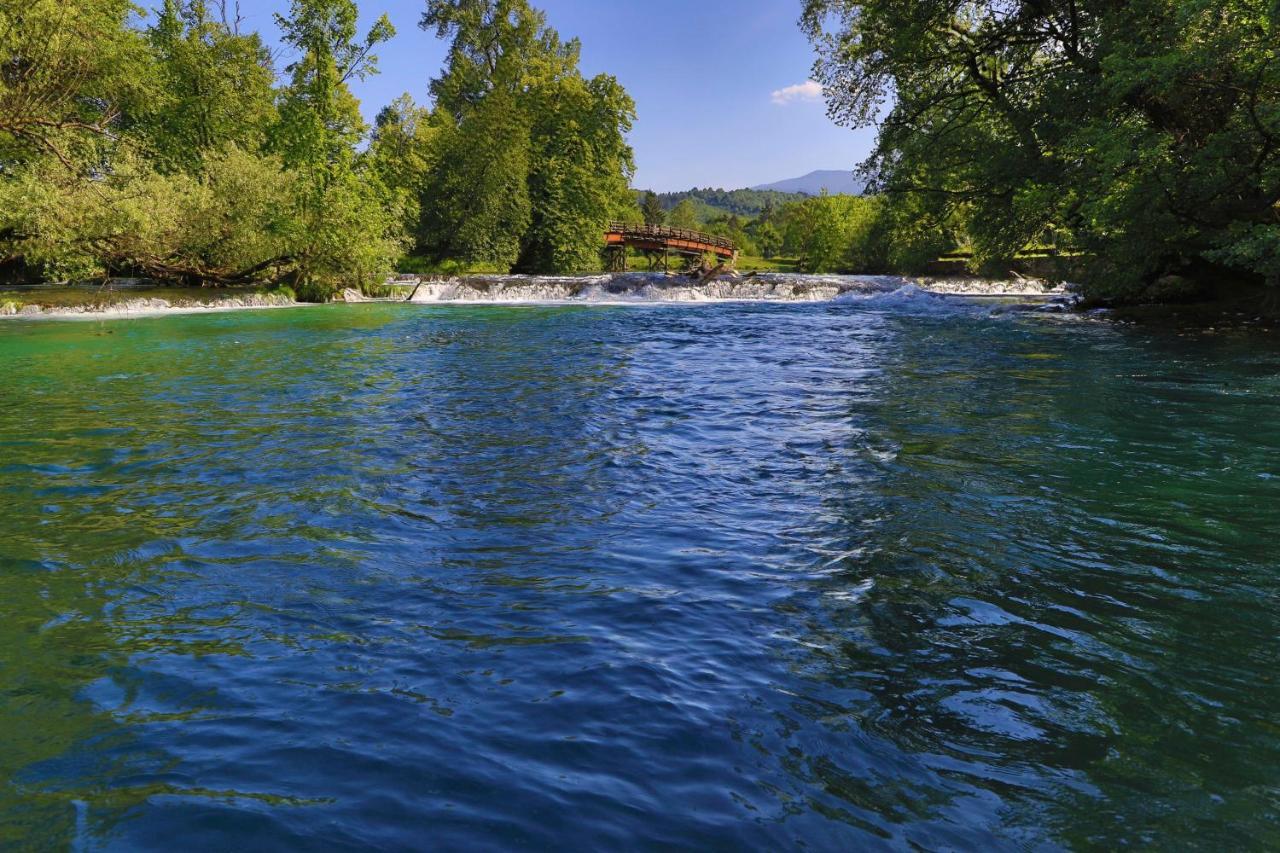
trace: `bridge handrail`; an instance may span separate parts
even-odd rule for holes
[[[613,221],[608,224],[609,232],[630,237],[683,240],[706,244],[731,251],[736,251],[736,244],[729,239],[693,230],[672,228],[664,226],[628,223]]]

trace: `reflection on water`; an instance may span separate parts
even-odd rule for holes
[[[1280,533],[1280,349],[1262,333],[1194,337],[902,303],[687,307],[345,307],[118,322],[0,326],[0,683],[0,847],[167,848],[179,836],[199,847],[645,846],[1002,848],[1134,845],[1277,845],[1277,537]]]

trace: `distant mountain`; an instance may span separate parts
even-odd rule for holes
[[[820,195],[824,190],[833,195],[859,195],[865,190],[865,183],[854,176],[851,170],[818,170],[804,176],[751,188],[760,191],[774,191],[788,193],[801,193],[812,196]]]

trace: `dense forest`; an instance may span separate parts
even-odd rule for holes
[[[849,126],[879,125],[878,147],[862,170],[890,209],[889,242],[899,235],[950,234],[973,250],[975,268],[1001,269],[1027,245],[1047,244],[1079,259],[1075,269],[1094,295],[1124,299],[1177,298],[1207,281],[1280,285],[1280,5],[1272,0],[1063,0],[1026,2],[806,0],[802,22],[821,54],[816,70],[834,119]]]
[[[322,298],[337,288],[375,285],[406,254],[443,262],[545,271],[569,271],[596,266],[601,223],[612,217],[640,217],[629,188],[633,156],[624,138],[635,116],[632,100],[609,75],[586,80],[578,70],[579,44],[563,41],[525,0],[427,0],[421,25],[450,43],[447,67],[430,84],[430,109],[403,98],[381,110],[374,127],[367,128],[349,83],[376,71],[376,49],[395,34],[385,16],[362,34],[355,0],[293,0],[289,13],[275,18],[289,63],[278,68],[261,34],[246,31],[225,3],[169,0],[142,16],[129,0],[32,0],[0,4],[0,262],[8,276],[57,281],[127,273],[194,284],[274,283],[291,286],[302,298]]]

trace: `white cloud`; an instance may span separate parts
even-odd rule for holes
[[[823,88],[821,84],[811,79],[801,84],[789,86],[773,92],[771,98],[775,105],[784,106],[797,101],[812,101],[821,98],[823,94]]]

